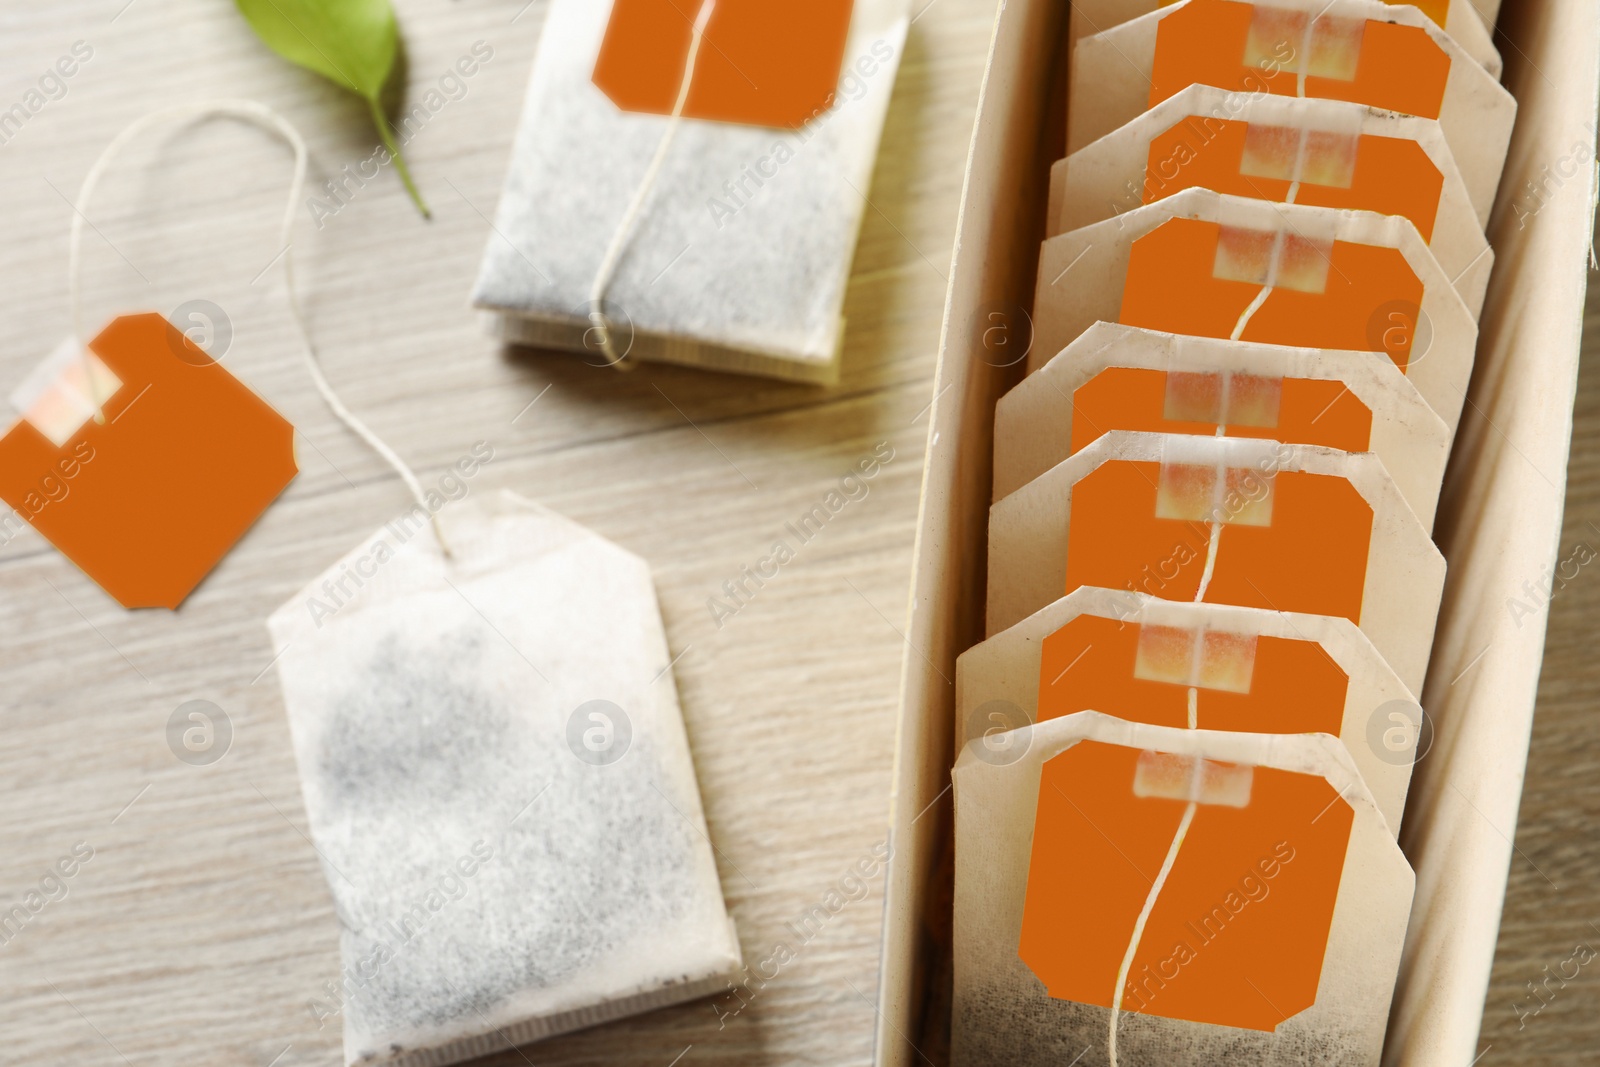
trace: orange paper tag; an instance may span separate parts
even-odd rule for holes
[[[1172,218],[1132,243],[1119,322],[1165,332],[1297,346],[1385,352],[1403,372],[1407,367],[1425,290],[1400,249],[1335,240],[1322,242],[1284,230],[1275,232],[1229,227],[1198,219]]]
[[[159,314],[120,316],[90,343],[86,360],[74,344],[62,347],[12,398],[25,417],[0,438],[0,497],[125,607],[177,607],[296,474],[292,426]],[[104,421],[93,418],[97,399]]]
[[[1123,1011],[1267,1032],[1315,1003],[1355,813],[1324,778],[1276,769],[1205,763],[1197,810],[1183,846],[1147,921],[1122,994]],[[1047,761],[1042,768],[1018,955],[1055,998],[1110,1008],[1121,964],[1144,902],[1160,870],[1188,802],[1193,759],[1085,740]]]
[[[1230,0],[1195,0],[1159,21],[1149,102],[1153,106],[1192,84],[1203,83],[1230,90],[1345,100],[1428,118],[1440,117],[1451,60],[1422,27],[1329,15]]]
[[[1190,115],[1150,142],[1142,202],[1151,203],[1189,187],[1207,188],[1222,193],[1281,202],[1290,200],[1303,205],[1370,211],[1409,218],[1425,241],[1431,240],[1445,178],[1418,142],[1401,138],[1311,130]]]
[[[840,74],[852,11],[852,0],[718,0],[708,21],[683,113],[685,117],[796,129],[830,107]],[[695,21],[704,0],[615,0],[594,73],[593,82],[622,110],[671,115],[680,90]]]
[[[1188,691],[1196,689],[1197,728],[1262,733],[1341,733],[1349,678],[1316,642],[1168,626],[1132,624],[1094,615],[1081,615],[1045,639],[1041,648],[1038,716],[1039,721],[1094,709],[1126,720],[1178,728],[1188,726]]]
[[[1343,478],[1299,471],[1274,471],[1111,460],[1084,477],[1074,488],[1069,525],[1065,593],[1086,585],[1140,591],[1163,599],[1207,602],[1342,617],[1359,624],[1375,513],[1357,489]]]
[[[1318,445],[1354,452],[1369,450],[1373,414],[1351,390],[1336,380],[1266,377],[1243,374],[1175,372],[1139,368],[1109,367],[1073,392],[1072,449],[1074,454],[1110,430],[1210,435],[1222,431],[1229,436]]]

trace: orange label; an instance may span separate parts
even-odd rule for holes
[[[1042,721],[1090,709],[1131,721],[1178,728],[1188,727],[1188,689],[1197,689],[1198,729],[1266,733],[1341,733],[1348,677],[1316,642],[1124,623],[1114,619],[1086,615],[1077,617],[1042,643],[1037,721]]]
[[[1268,768],[1250,768],[1247,803],[1200,803],[1186,839],[1148,920],[1121,996],[1124,1011],[1267,1032],[1315,1002],[1354,814],[1324,779]],[[1054,998],[1109,1008],[1133,928],[1184,814],[1186,800],[1140,794],[1134,783],[1149,753],[1086,740],[1044,763],[1042,771],[1018,954]]]
[[[1195,0],[1158,21],[1149,105],[1153,106],[1195,83],[1236,91],[1345,100],[1428,118],[1439,118],[1451,60],[1424,28],[1326,15],[1227,0]]]
[[[687,117],[795,129],[830,107],[840,77],[853,0],[717,0],[704,32],[683,114]],[[615,0],[592,80],[622,110],[671,115],[679,94],[692,40],[694,23],[704,0]]]
[[[1296,378],[1278,379],[1216,373],[1167,372],[1150,369],[1110,367],[1074,391],[1071,448],[1074,454],[1107,432],[1120,430],[1212,436],[1220,429],[1228,436],[1276,440],[1293,444],[1313,444],[1353,452],[1368,450],[1373,415],[1363,402],[1339,381]]]
[[[0,497],[125,607],[177,607],[296,474],[292,426],[158,314],[144,314],[117,318],[88,347],[118,385],[108,398],[101,393],[103,425],[81,413],[82,424],[57,443],[30,420],[21,421],[0,438]],[[59,402],[48,424],[60,425]]]
[[[1232,228],[1201,220],[1174,217],[1132,243],[1119,322],[1170,333],[1229,338],[1244,320],[1238,339],[1282,345],[1385,352],[1402,371],[1406,370],[1424,288],[1399,249],[1334,240],[1320,244],[1292,234]]]
[[[1425,241],[1430,241],[1443,188],[1443,176],[1417,141],[1370,135],[1346,135],[1191,115],[1156,138],[1150,144],[1142,202],[1151,203],[1193,186],[1221,193],[1286,203],[1293,188],[1295,203],[1404,216],[1414,224]]]
[[[1065,595],[1084,585],[1138,591],[1169,600],[1194,601],[1205,571],[1211,538],[1210,514],[1222,515],[1214,569],[1203,599],[1207,602],[1343,617],[1359,624],[1373,524],[1373,510],[1346,479],[1291,470],[1265,476],[1255,471],[1230,471],[1226,494],[1202,484],[1194,495],[1221,503],[1191,506],[1169,471],[1152,462],[1108,461],[1075,484],[1069,521]]]

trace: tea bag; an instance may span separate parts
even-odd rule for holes
[[[1415,8],[1369,0],[1277,0],[1259,5],[1226,0],[1183,0],[1077,42],[1073,55],[1067,152],[1071,153],[1120,127],[1150,107],[1197,82],[1236,92],[1339,99],[1439,121],[1468,189],[1497,190],[1516,112],[1516,101],[1484,66],[1470,57],[1456,41]]]
[[[118,316],[85,347],[72,338],[62,343],[10,397],[22,418],[0,437],[0,497],[125,608],[178,607],[297,474],[292,425],[159,313]]]
[[[1420,704],[1365,636],[1347,619],[1223,605],[1172,601],[1138,593],[1085,586],[967,651],[957,660],[956,750],[973,740],[985,742],[990,755],[1000,756],[1004,730],[1091,710],[1150,725],[1184,728],[1192,711],[1199,729],[1264,734],[1324,733],[1339,737],[1391,830],[1398,830],[1423,727]]]
[[[1168,600],[1197,601],[1346,618],[1360,627],[1412,692],[1421,691],[1446,572],[1443,558],[1374,455],[1257,440],[1113,431],[990,508],[986,635],[993,636],[1083,585],[1142,592]]]
[[[1464,50],[1498,77],[1501,69],[1500,57],[1492,42],[1488,26],[1492,24],[1493,15],[1484,16],[1467,0],[1418,0],[1418,9],[1460,44]],[[1162,0],[1078,0],[1070,6],[1070,41],[1110,29],[1123,23],[1157,10]],[[1401,0],[1383,0],[1396,7]]]
[[[1090,711],[1013,730],[1008,745],[969,742],[953,771],[955,820],[953,1064],[1034,1067],[1105,1063],[1113,1037],[1124,1067],[1239,1065],[1378,1065],[1414,888],[1414,876],[1343,746],[1329,735],[1234,734],[1133,724]]]
[[[1483,229],[1492,205],[1493,187],[1473,191],[1466,187],[1437,122],[1336,100],[1239,93],[1197,84],[1185,89],[1052,166],[1048,235],[1066,232],[1195,186],[1244,197],[1404,216],[1411,222],[1442,263],[1472,263],[1487,247]]]
[[[1159,331],[1293,346],[1384,352],[1412,381],[1454,432],[1471,374],[1477,337],[1472,301],[1464,301],[1409,222],[1399,217],[1264,202],[1193,189],[1043,242],[1034,309],[1035,337],[1028,368],[1037,369],[1096,321],[1113,321]]]
[[[444,517],[450,555],[442,554],[421,505],[381,528],[272,615],[270,624],[309,821],[340,920],[345,1054],[348,1064],[441,1065],[725,989],[740,964],[740,948],[724,905],[677,700],[668,650],[647,564],[585,528],[510,493],[455,503]]]
[[[1431,525],[1450,446],[1450,429],[1387,357],[1377,353],[1297,348],[1163,333],[1098,321],[1053,359],[1001,397],[995,413],[994,499],[1003,498],[1110,430],[1252,437],[1376,454],[1423,525]]]
[[[823,0],[803,5],[746,0],[661,0],[554,0],[546,16],[506,180],[472,297],[492,332],[506,341],[586,352],[589,361],[656,360],[817,383],[836,382],[846,282],[910,17],[908,0]]]

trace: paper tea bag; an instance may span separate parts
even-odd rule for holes
[[[1028,369],[1037,369],[1096,321],[1112,321],[1159,331],[1293,346],[1383,352],[1409,377],[1454,432],[1473,365],[1477,334],[1472,300],[1465,303],[1410,223],[1400,217],[1262,202],[1193,189],[1043,242],[1034,307],[1035,334]]]
[[[1486,20],[1467,0],[1417,0],[1416,7],[1459,44],[1464,50],[1498,77],[1501,69],[1501,59],[1493,44]],[[1072,41],[1104,31],[1163,7],[1162,0],[1076,0],[1071,6],[1070,37]],[[1382,0],[1394,6],[1402,0]]]
[[[1420,705],[1370,642],[1348,619],[1222,605],[1169,601],[1139,593],[1083,587],[965,652],[957,661],[956,748],[987,737],[994,753],[1005,730],[1089,710],[1159,726],[1185,728],[1192,710],[1199,729],[1249,733],[1326,733],[1340,738],[1391,830],[1399,828],[1423,723]]]
[[[0,497],[125,608],[165,607],[175,610],[297,474],[292,425],[163,317],[152,313],[117,317],[85,349],[75,340],[64,341],[10,397],[22,418],[0,437]]]
[[[1383,354],[1288,347],[1154,332],[1098,321],[1053,359],[1001,397],[995,415],[994,499],[1000,500],[1110,430],[1120,430],[1259,438],[1376,454],[1419,519],[1430,527],[1450,450],[1450,431],[1408,379]]]
[[[497,335],[508,341],[587,352],[590,363],[607,361],[596,345],[592,291],[613,240],[641,189],[649,184],[602,302],[619,355],[818,383],[837,381],[844,294],[882,129],[909,22],[909,0],[828,0],[806,4],[716,0],[698,50],[682,117],[657,174],[651,170],[683,78],[701,0],[554,0],[546,17],[504,188],[472,298]]]
[[[1170,600],[1197,601],[1346,618],[1360,627],[1413,693],[1421,690],[1446,571],[1443,558],[1374,455],[1248,439],[1148,434],[1113,431],[990,508],[986,635],[992,636],[1083,585],[1136,591]]]
[[[443,557],[420,506],[385,526],[276,612],[270,621],[309,821],[340,920],[345,1061],[433,1067],[722,990],[741,962],[706,830],[649,569],[643,561],[576,524],[509,493],[457,503],[444,518],[452,558]]]
[[[969,744],[954,766],[955,854],[952,1064],[1021,1067],[1104,1064],[1113,1024],[1123,1067],[1237,1065],[1378,1065],[1414,888],[1414,876],[1343,746],[1327,735],[1233,734],[1149,726],[1084,712],[1019,729],[1012,743],[987,749],[981,740]]]
[[[1195,84],[1052,166],[1048,236],[1069,231],[1192,187],[1265,200],[1400,215],[1411,221],[1442,263],[1472,263],[1487,246],[1483,231],[1492,203],[1492,187],[1475,200],[1462,179],[1437,122],[1341,101],[1231,92]]]
[[[1198,82],[1238,92],[1339,99],[1439,121],[1468,189],[1497,189],[1516,112],[1516,101],[1482,65],[1470,58],[1456,41],[1413,8],[1363,0],[1280,0],[1270,4],[1251,4],[1225,0],[1184,0],[1078,42],[1073,54],[1067,149],[1070,153],[1115,130],[1155,104]]]

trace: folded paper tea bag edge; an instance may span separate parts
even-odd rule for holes
[[[1180,5],[1173,4],[1077,41],[1072,63],[1067,152],[1075,151],[1147,109],[1153,68],[1157,24]],[[1515,99],[1488,71],[1468,57],[1457,42],[1415,9],[1387,5],[1381,21],[1421,27],[1452,60],[1438,116],[1458,166],[1472,188],[1498,189],[1517,108]],[[1099,106],[1092,123],[1090,119],[1090,100]],[[1100,115],[1109,107],[1116,112],[1107,118]],[[1455,63],[1452,50],[1466,62]]]
[[[1109,462],[1165,463],[1169,443],[1190,451],[1270,457],[1274,472],[1332,473],[1352,486],[1372,510],[1373,520],[1363,588],[1377,595],[1362,597],[1362,628],[1413,693],[1419,691],[1426,668],[1444,582],[1445,560],[1375,455],[1241,438],[1211,438],[1113,430],[990,508],[985,635],[993,636],[1064,595],[1073,489],[1079,481]],[[1380,539],[1413,553],[1410,561],[1383,558]],[[1410,595],[1396,595],[1402,585],[1410,589]],[[1370,608],[1382,609],[1369,621]]]
[[[1493,44],[1490,27],[1492,22],[1475,6],[1478,1],[1456,0],[1453,4],[1446,0],[1448,6],[1445,24],[1430,22],[1457,42],[1464,51],[1496,78],[1501,76],[1503,69],[1502,57]],[[1102,0],[1097,4],[1081,6],[1095,6],[1098,19],[1089,17],[1086,10],[1080,13],[1080,3],[1073,3],[1069,18],[1069,46],[1082,37],[1094,35],[1116,27],[1159,8],[1160,0]],[[1145,10],[1128,11],[1136,6]]]
[[[1169,333],[1100,320],[1001,397],[995,407],[992,503],[1001,500],[1070,455],[1078,390],[1106,371],[1127,370],[1204,374],[1222,371],[1318,381],[1337,381],[1350,396],[1373,415],[1368,440],[1358,451],[1375,451],[1424,525],[1431,525],[1450,448],[1451,430],[1419,393],[1414,382],[1381,353],[1295,347]],[[1259,437],[1283,441],[1288,435],[1262,426]],[[1097,431],[1136,427],[1092,424]]]
[[[1337,128],[1349,136],[1390,138],[1414,142],[1443,178],[1430,246],[1442,239],[1455,239],[1478,251],[1487,243],[1484,233],[1492,203],[1492,189],[1468,187],[1438,121],[1337,99],[1236,92],[1197,82],[1129,120],[1123,125],[1055,162],[1051,167],[1047,237],[1104,219],[1108,214],[1085,216],[1085,212],[1119,213],[1145,202],[1144,196],[1165,189],[1221,132],[1213,123],[1226,122],[1302,127],[1314,130]],[[1149,147],[1188,119],[1201,120],[1201,141],[1178,141],[1159,162],[1158,174],[1150,174]]]
[[[1106,744],[1241,765],[1253,766],[1327,778],[1348,803],[1363,805],[1388,830],[1381,811],[1345,746],[1334,735],[1322,733],[1288,734],[1265,734],[1168,727],[1130,721],[1092,709],[1032,724],[1024,760],[1040,765],[1081,741],[1098,741]],[[954,765],[957,771],[980,764],[1005,770],[1015,764],[996,764],[979,756],[974,748],[982,741],[978,738],[965,744]],[[1386,833],[1397,854],[1396,833]]]
[[[1235,633],[1313,643],[1344,673],[1352,688],[1345,693],[1344,729],[1339,736],[1391,828],[1397,832],[1403,814],[1414,761],[1402,749],[1388,748],[1380,754],[1372,741],[1372,721],[1382,709],[1403,701],[1408,717],[1419,707],[1413,694],[1364,633],[1347,619],[1232,605],[1165,600],[1141,593],[1082,586],[964,652],[956,661],[955,751],[961,752],[970,741],[980,742],[1001,724],[1037,723],[1044,685],[1040,672],[1046,641],[1084,616],[1116,621],[1119,625],[1143,626],[1155,615],[1153,625],[1191,627],[1196,620],[1210,632]],[[1371,708],[1354,703],[1360,692],[1371,693]],[[1119,717],[1117,707],[1093,709]],[[1364,710],[1369,717],[1358,722],[1351,718]],[[979,712],[998,703],[992,715]],[[1074,659],[1063,675],[1078,664]],[[1414,747],[1418,735],[1409,736]]]
[[[1479,329],[1472,309],[1455,289],[1408,219],[1365,212],[1270,203],[1192,188],[1101,222],[1046,239],[1042,244],[1033,311],[1034,343],[1027,357],[1030,374],[1060,352],[1096,321],[1118,321],[1122,318],[1134,243],[1162,232],[1165,225],[1185,220],[1253,228],[1247,224],[1261,219],[1272,230],[1300,229],[1312,222],[1334,234],[1333,241],[1397,251],[1423,288],[1418,316],[1429,328],[1407,331],[1427,343],[1420,354],[1410,356],[1406,372],[1454,433],[1475,357]],[[1381,339],[1383,323],[1375,320],[1364,325]]]

